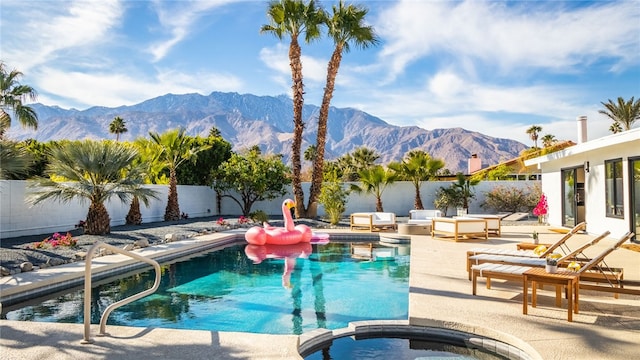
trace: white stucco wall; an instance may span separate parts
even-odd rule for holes
[[[89,202],[73,201],[66,203],[49,200],[36,205],[30,205],[25,202],[25,195],[27,191],[27,181],[10,181],[2,180],[0,184],[0,238],[49,233],[72,230],[79,221],[86,218]],[[178,186],[178,197],[180,209],[191,217],[199,217],[212,215],[215,208],[215,193],[210,187],[202,186]],[[168,194],[168,187],[163,185],[147,185],[158,192],[158,199],[150,201],[150,206],[146,207],[141,203],[141,211],[144,223],[163,220]],[[122,204],[116,197],[105,203],[111,219],[111,226],[124,225],[126,215],[129,209],[129,204]]]
[[[33,206],[28,205],[25,201],[27,181],[11,181],[1,180],[0,185],[0,239],[27,235],[44,234],[72,230],[80,220],[85,219],[89,204],[73,201],[64,204],[52,200]],[[237,217],[241,214],[241,209],[235,202],[227,198],[222,199],[220,212],[217,208],[215,192],[208,186],[178,186],[179,209],[191,218],[208,216]],[[411,182],[398,182],[385,189],[382,199],[385,212],[394,212],[398,216],[408,216],[409,210],[413,209],[415,192]],[[144,223],[162,221],[166,205],[168,187],[164,185],[148,185],[159,193],[158,200],[152,200],[149,207],[140,205]],[[499,184],[523,188],[534,185],[535,181],[484,181],[475,187],[476,199],[470,203],[469,213],[488,213],[479,206],[484,202],[484,193]],[[352,193],[348,199],[345,216],[351,213],[375,211],[375,197],[371,195]],[[129,208],[129,204],[123,204],[115,198],[105,204],[111,218],[111,226],[123,225]],[[421,197],[425,209],[434,208],[433,203],[436,191],[441,187],[448,187],[452,181],[424,182],[421,188]],[[272,201],[256,202],[251,211],[262,210],[272,216],[281,216],[281,202],[287,198],[294,198],[291,190],[284,197]],[[309,184],[304,182],[303,189],[308,197]],[[324,210],[321,205],[318,210],[319,215],[324,215]],[[449,209],[449,215],[453,215],[454,209]]]

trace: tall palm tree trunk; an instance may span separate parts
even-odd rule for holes
[[[175,169],[170,169],[170,180],[168,197],[168,201],[165,212],[164,219],[166,221],[176,221],[180,219],[180,212],[178,200],[177,185],[177,178]]]
[[[342,45],[337,45],[333,53],[330,61],[328,67],[326,83],[318,120],[318,124],[316,150],[316,155],[313,163],[312,180],[307,210],[307,216],[312,218],[317,216],[317,208],[316,204],[322,188],[324,159],[326,141],[327,127],[330,105],[335,87],[335,82],[341,61],[342,57]]]
[[[84,229],[85,234],[96,235],[101,235],[110,233],[110,218],[107,210],[103,203],[99,201],[92,201],[89,208],[87,215],[86,223]]]
[[[304,125],[302,118],[302,113],[304,102],[304,94],[302,70],[302,64],[300,58],[301,54],[301,50],[296,38],[292,36],[292,39],[289,50],[289,56],[292,73],[293,106],[294,124],[294,130],[292,146],[292,168],[293,176],[292,183],[296,206],[296,216],[299,217],[305,213],[304,208],[304,194],[301,183],[301,147]]]

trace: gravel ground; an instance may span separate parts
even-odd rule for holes
[[[38,249],[33,248],[34,243],[39,242],[53,234],[46,234],[0,239],[0,265],[6,269],[15,272],[19,270],[22,262],[29,262],[34,266],[42,267],[53,266],[76,261],[74,254],[81,252],[86,252],[95,242],[100,241],[118,247],[123,247],[145,238],[151,246],[164,242],[165,234],[175,234],[183,238],[195,236],[204,232],[219,231],[224,229],[216,224],[219,217],[204,217],[192,219],[185,219],[180,221],[147,223],[139,225],[124,225],[111,228],[111,233],[106,235],[84,235],[81,230],[69,231],[77,242],[77,247],[69,247],[59,246],[54,248]],[[301,219],[296,220],[296,224],[306,224],[315,228],[325,228],[330,227],[326,222]],[[269,221],[273,226],[284,226],[281,219]],[[232,218],[224,218],[231,224],[235,224],[236,220]],[[348,226],[348,222],[337,227]],[[60,234],[67,234],[64,230]]]
[[[80,252],[86,252],[95,242],[100,241],[114,246],[123,247],[138,240],[146,239],[150,246],[164,242],[165,234],[176,234],[182,237],[191,237],[205,232],[218,231],[223,229],[215,223],[219,217],[202,217],[204,218],[187,219],[171,222],[157,222],[138,225],[127,225],[112,227],[110,235],[88,235],[82,234],[81,230],[75,230],[69,231],[77,241],[77,247],[60,247],[41,249],[34,249],[33,244],[51,235],[47,234],[0,239],[0,265],[8,271],[15,272],[20,271],[20,265],[25,262],[29,262],[34,266],[43,267],[54,266],[79,260],[74,255]],[[322,221],[305,219],[297,219],[295,224],[306,224],[313,228],[349,228],[349,222],[347,218],[336,226],[331,226],[327,223]],[[537,221],[523,220],[519,221],[502,221],[503,226],[516,225],[538,225]],[[275,226],[282,226],[282,219],[270,220],[270,223]],[[230,218],[225,218],[230,224],[235,224],[237,220]],[[406,219],[399,218],[399,222],[406,222]]]

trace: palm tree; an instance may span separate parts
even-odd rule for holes
[[[634,97],[632,97],[626,102],[622,97],[618,97],[617,104],[609,99],[607,103],[602,102],[602,104],[605,108],[605,110],[599,110],[600,113],[608,117],[620,126],[621,125],[626,130],[630,130],[634,122],[640,118],[640,98],[634,102]]]
[[[181,215],[178,202],[176,169],[186,161],[190,159],[199,152],[207,149],[207,146],[194,146],[193,139],[185,134],[185,129],[180,129],[170,130],[162,134],[151,132],[149,133],[153,142],[157,147],[157,155],[156,160],[165,167],[169,169],[169,187],[168,200],[164,217],[164,221],[175,221],[179,220]]]
[[[310,192],[307,210],[316,209],[312,204],[316,203],[322,187],[324,158],[329,110],[331,101],[335,87],[335,82],[341,62],[343,52],[348,53],[352,44],[359,48],[365,49],[380,42],[371,26],[367,26],[364,22],[368,10],[362,7],[351,5],[345,6],[344,2],[340,0],[339,5],[333,7],[333,15],[326,19],[328,34],[333,40],[335,47],[327,67],[327,75],[323,98],[318,119],[318,124],[316,150],[316,155],[314,159]],[[309,213],[308,217],[315,217],[316,213]]]
[[[269,3],[267,13],[270,23],[261,27],[260,33],[271,33],[281,40],[286,36],[290,36],[289,56],[292,78],[293,102],[293,113],[294,131],[292,143],[292,183],[296,206],[296,212],[298,216],[304,212],[304,194],[301,183],[301,149],[304,124],[302,117],[302,113],[304,102],[304,92],[300,44],[297,37],[304,34],[306,44],[320,38],[320,27],[325,17],[324,13],[320,8],[316,8],[315,1],[311,0],[306,4],[299,0],[274,0]]]
[[[618,121],[613,121],[608,130],[614,134],[619,133],[623,131],[622,127]]]
[[[23,74],[19,71],[15,69],[7,73],[4,62],[0,62],[0,138],[3,138],[6,131],[11,125],[11,112],[15,115],[22,126],[37,129],[38,123],[37,113],[30,107],[23,103],[28,100],[35,101],[37,98],[37,92],[30,85],[23,85],[19,83],[19,79]]]
[[[31,191],[27,198],[29,203],[36,204],[48,199],[52,199],[65,202],[78,198],[82,200],[89,200],[90,204],[84,229],[87,234],[105,234],[110,232],[110,218],[106,208],[104,202],[115,196],[123,202],[127,202],[135,195],[147,205],[150,198],[156,198],[156,192],[150,189],[142,187],[142,168],[133,164],[137,154],[135,149],[115,142],[86,140],[78,142],[71,142],[64,145],[51,148],[49,164],[46,173],[64,179],[64,182],[55,181],[50,178],[39,178],[30,183],[29,187]]]
[[[109,132],[113,134],[116,134],[116,141],[119,141],[119,135],[128,131],[125,121],[120,117],[116,116],[109,126]]]
[[[348,153],[338,158],[334,164],[343,181],[355,181],[359,180],[358,172],[364,169],[370,168],[374,165],[375,161],[379,159],[381,156],[371,149],[363,146],[363,147],[356,148],[352,154]]]
[[[311,145],[305,150],[304,155],[304,159],[307,161],[314,161],[317,156],[317,149],[315,145]]]
[[[154,161],[157,153],[155,144],[148,139],[139,137],[131,145],[137,150],[138,155],[133,164],[137,166],[140,166],[143,171],[143,177],[144,183],[159,183],[157,176],[164,170],[164,166],[156,161]],[[138,225],[142,223],[142,215],[140,207],[140,202],[137,196],[133,196],[128,212],[125,218],[125,223],[129,225]]]
[[[468,210],[469,201],[475,197],[473,187],[480,183],[481,180],[476,178],[468,178],[459,171],[456,175],[456,182],[451,184],[451,188],[455,189],[456,201],[456,205]]]
[[[544,147],[549,147],[551,146],[557,141],[554,135],[550,134],[547,134],[543,136],[541,140]]]
[[[215,126],[211,128],[209,132],[208,137],[221,137],[222,135],[220,131],[217,127],[215,127]]]
[[[385,169],[380,165],[374,165],[376,166],[359,171],[360,181],[362,183],[362,187],[355,184],[351,184],[351,190],[360,193],[364,192],[369,194],[373,194],[376,198],[376,212],[384,212],[381,198],[384,191],[387,186],[393,183],[397,180],[398,176],[396,172],[389,169]]]
[[[29,167],[32,162],[32,158],[27,149],[16,142],[7,140],[0,139],[0,179],[11,179],[15,176],[25,175],[28,171]]]
[[[365,147],[359,147],[354,150],[352,158],[353,158],[353,162],[355,167],[358,172],[363,169],[371,167],[380,157],[380,155],[372,149]]]
[[[529,129],[528,128],[526,132],[534,143],[534,148],[535,148],[539,147],[537,145],[538,135],[541,130],[542,132],[542,127],[536,125],[532,125]]]
[[[444,167],[444,161],[437,159],[432,159],[429,154],[421,150],[415,150],[408,152],[402,162],[393,162],[388,165],[389,168],[397,172],[400,179],[411,181],[415,189],[414,208],[420,210],[424,209],[421,198],[420,189],[422,182],[434,178],[439,170]]]

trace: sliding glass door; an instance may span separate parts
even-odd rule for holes
[[[639,234],[640,232],[640,157],[633,158],[629,158],[630,196],[631,224],[630,229],[636,234],[634,238],[635,241],[640,240]]]
[[[585,220],[585,180],[584,168],[582,166],[574,168],[564,169],[561,172],[563,185],[562,186],[562,210],[563,214],[562,225],[566,227],[573,227],[577,224]]]

